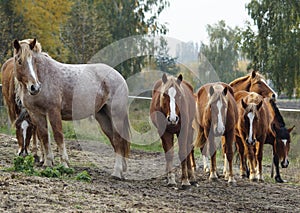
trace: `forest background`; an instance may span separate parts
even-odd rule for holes
[[[251,70],[259,70],[269,81],[278,93],[287,97],[300,97],[300,4],[300,0],[253,0],[245,6],[252,21],[245,24],[243,28],[227,26],[224,19],[213,25],[207,25],[207,32],[209,40],[209,44],[188,42],[180,44],[177,48],[175,57],[169,55],[167,41],[162,38],[159,45],[154,48],[158,53],[154,56],[142,56],[129,59],[114,67],[126,78],[140,72],[147,66],[175,75],[183,69],[176,61],[180,57],[183,62],[195,56],[198,60],[196,66],[202,69],[201,58],[205,57],[209,62],[221,80],[227,83]],[[12,55],[12,40],[17,39],[31,38],[35,37],[41,42],[44,51],[48,52],[54,59],[67,63],[88,63],[92,56],[105,47],[119,40],[133,36],[164,36],[168,31],[167,26],[159,21],[159,15],[173,2],[166,0],[48,0],[0,0],[0,66]],[[153,51],[153,43],[141,41],[119,48],[130,52],[138,48],[144,51]]]

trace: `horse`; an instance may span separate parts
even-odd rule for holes
[[[23,44],[16,40],[13,42],[14,46],[14,75],[20,86],[20,97],[22,102],[28,111],[33,122],[37,127],[38,135],[43,145],[45,157],[44,162],[44,166],[53,166],[54,157],[51,148],[48,137],[48,126],[47,119],[49,120],[58,149],[62,166],[68,167],[69,161],[63,137],[62,126],[62,120],[78,120],[94,116],[103,131],[110,141],[115,151],[115,161],[114,170],[112,176],[118,179],[124,179],[124,173],[127,168],[126,158],[128,157],[130,149],[130,130],[127,106],[128,100],[128,88],[125,80],[118,71],[104,64],[66,64],[58,62],[45,54],[32,51],[36,45],[36,38],[28,44]]]
[[[282,164],[282,168],[287,167],[287,161],[284,160],[288,157],[290,138],[290,133],[293,129],[293,127],[288,129],[286,127],[282,116],[278,109],[275,101],[277,96],[276,92],[267,84],[263,76],[256,71],[252,71],[251,73],[243,77],[234,80],[230,84],[235,92],[243,90],[250,92],[255,92],[261,95],[265,98],[269,98],[269,101],[267,101],[268,108],[273,120],[275,127],[273,124],[273,132],[275,133],[276,143],[274,141],[272,136],[270,134],[266,143],[272,145],[273,151],[273,160],[272,169],[274,163],[276,170],[276,174],[275,178],[276,182],[283,182],[280,176],[279,169],[279,158],[286,162]],[[273,170],[271,170],[271,175],[273,178]],[[239,150],[239,145],[237,140],[237,147]],[[245,173],[241,173],[242,176],[245,176]]]
[[[196,114],[194,126],[197,131],[197,135],[193,145],[196,147],[200,147],[206,156],[211,156],[210,174],[209,179],[213,181],[218,178],[216,168],[216,138],[220,138],[223,137],[222,141],[222,145],[225,156],[225,162],[228,161],[228,167],[226,167],[225,179],[228,179],[228,183],[235,183],[232,164],[233,152],[232,147],[234,140],[235,132],[235,125],[238,118],[238,113],[235,100],[233,96],[233,92],[230,86],[224,83],[218,82],[220,83],[209,83],[200,87],[196,95]]]
[[[36,128],[32,122],[30,117],[28,113],[22,104],[19,97],[18,93],[19,87],[17,82],[14,76],[14,58],[9,58],[3,65],[1,69],[2,77],[2,91],[4,102],[7,107],[10,121],[15,126],[16,130],[16,136],[18,143],[19,147],[17,153],[20,156],[24,156],[28,155],[28,152],[31,138],[33,135],[33,145],[32,150],[35,160],[38,161],[37,148],[37,141]],[[41,52],[42,48],[39,42],[37,41],[33,51],[37,52]],[[34,40],[32,39],[26,39],[19,42],[22,44],[28,44]]]
[[[281,161],[281,164],[280,162],[282,168],[287,168],[289,164],[288,157],[290,146],[291,139],[290,134],[292,130],[293,130],[295,126],[288,128],[285,125],[284,119],[283,118],[277,106],[275,101],[271,98],[267,103],[268,108],[272,118],[272,129],[275,134],[275,138],[274,139],[274,135],[269,135],[269,136],[266,141],[266,144],[268,144],[272,145],[273,151],[273,161],[271,171],[271,177],[273,178],[274,177],[275,181],[279,183],[283,183],[284,182],[281,177],[280,174],[279,165],[279,161]],[[275,170],[276,174],[275,177],[274,176],[274,167],[275,165]]]
[[[252,71],[251,73],[247,75],[236,79],[230,83],[229,84],[232,88],[234,93],[242,90],[250,92],[255,92],[259,94],[265,98],[266,97],[268,97],[272,99],[276,99],[277,95],[277,94],[266,82],[264,78],[261,74],[256,71]]]
[[[195,166],[192,143],[193,141],[193,131],[192,124],[195,114],[195,102],[193,92],[193,87],[186,81],[184,81],[181,73],[177,78],[163,74],[161,79],[156,82],[152,91],[152,99],[150,105],[150,118],[156,128],[161,139],[163,148],[165,153],[167,178],[168,186],[172,186],[176,185],[175,175],[172,170],[174,153],[174,135],[176,135],[178,139],[179,151],[178,151],[182,172],[181,180],[182,184],[182,188],[185,188],[192,184],[192,185],[196,184],[194,172]]]
[[[239,151],[241,163],[242,174],[244,174],[247,166],[245,161],[244,156],[246,157],[250,166],[250,175],[249,177],[250,181],[263,181],[262,166],[263,150],[263,146],[266,141],[268,134],[273,134],[271,127],[271,118],[268,112],[268,107],[266,103],[264,98],[260,95],[254,92],[239,91],[234,94],[234,95],[237,102],[239,117],[236,127],[239,136],[235,136],[237,141],[241,141],[244,147],[239,147]]]

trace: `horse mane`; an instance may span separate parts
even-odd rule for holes
[[[42,47],[40,43],[40,41],[39,43],[36,39],[36,43],[32,51],[37,52],[42,52]],[[21,44],[19,45],[24,44],[28,44],[28,45],[35,39],[23,39],[25,40],[21,40],[19,43]]]
[[[207,103],[206,108],[207,108],[213,103],[218,100],[218,99],[222,93],[224,89],[225,88],[221,85],[217,84],[215,85],[213,85],[214,91],[215,91],[212,96],[208,95],[209,99]],[[228,100],[229,99],[225,98],[226,102],[226,104],[228,104]]]
[[[229,85],[232,87],[233,87],[238,84],[242,82],[244,82],[248,80],[248,79],[252,77],[252,73],[253,72],[249,73],[246,75],[236,79],[232,81]],[[253,77],[257,80],[265,79],[263,75],[258,72],[255,72],[255,77]]]
[[[275,113],[275,117],[276,117],[279,123],[280,128],[281,127],[285,127],[285,123],[283,118],[275,101],[276,100],[270,99],[270,103],[272,107],[272,109],[273,109]]]

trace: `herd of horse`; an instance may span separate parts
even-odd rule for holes
[[[208,158],[210,158],[209,180],[214,180],[218,178],[216,156],[220,140],[224,157],[224,169],[225,179],[230,183],[236,183],[233,171],[234,146],[239,154],[240,164],[240,175],[254,181],[263,181],[262,164],[264,143],[272,145],[273,151],[273,162],[276,174],[274,179],[278,182],[283,182],[279,169],[279,163],[284,169],[289,165],[288,156],[291,141],[290,134],[294,127],[287,128],[276,104],[276,94],[265,81],[262,75],[255,71],[249,74],[235,80],[229,84],[219,82],[206,84],[200,87],[196,93],[190,83],[184,80],[181,74],[177,77],[164,75],[154,84],[150,109],[150,117],[160,136],[165,154],[168,186],[176,185],[175,174],[173,168],[175,134],[178,140],[178,153],[181,164],[181,184],[183,188],[196,183],[194,149],[200,148],[204,162],[204,169],[208,170]],[[126,160],[129,156],[130,148],[130,125],[128,115],[128,88],[125,80],[116,70],[104,64],[65,64],[58,62],[42,51],[40,43],[35,39],[27,39],[22,41],[14,40],[14,56],[4,63],[1,69],[2,77],[2,91],[4,100],[8,109],[9,118],[16,128],[16,135],[19,146],[17,154],[25,157],[29,152],[30,139],[33,138],[33,147],[32,151],[37,160],[37,137],[40,141],[41,153],[40,161],[46,166],[53,166],[53,154],[49,140],[47,119],[52,127],[54,139],[57,144],[61,162],[64,166],[68,167],[69,160],[63,137],[62,126],[62,120],[79,120],[93,115],[103,131],[110,141],[115,151],[115,163],[112,176],[118,179],[124,179],[124,173],[127,168]],[[195,140],[192,138],[196,132]]]

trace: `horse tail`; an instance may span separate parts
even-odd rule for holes
[[[196,148],[202,148],[205,144],[206,140],[204,134],[203,128],[199,127],[197,131],[197,135],[193,143],[193,146]]]
[[[124,141],[122,145],[124,147],[122,147],[124,151],[125,157],[127,158],[129,157],[130,149],[130,143],[131,135],[130,124],[128,116],[128,115],[127,113],[124,119],[123,128],[124,133],[123,131],[124,136],[123,134],[124,140],[122,141]]]

